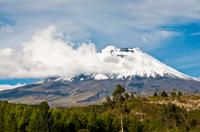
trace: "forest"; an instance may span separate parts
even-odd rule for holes
[[[200,97],[196,95],[183,95],[180,91],[176,92],[168,93],[164,91],[160,92],[155,92],[153,96],[147,97],[141,97],[126,93],[125,89],[121,85],[117,85],[113,92],[112,96],[106,98],[105,102],[100,105],[94,105],[78,107],[62,108],[50,108],[47,102],[43,102],[37,105],[16,104],[5,101],[0,101],[0,132],[117,132],[121,131],[126,132],[191,132],[200,132],[200,110],[198,107],[180,106],[172,102],[174,101],[179,101],[184,103],[182,104],[187,104],[187,102],[183,102],[191,98],[196,101],[200,100]]]

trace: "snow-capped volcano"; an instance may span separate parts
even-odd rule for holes
[[[166,65],[148,54],[144,52],[138,48],[117,48],[113,46],[108,46],[101,51],[102,52],[97,53],[98,58],[99,58],[101,63],[96,66],[96,69],[94,73],[82,73],[86,76],[90,76],[90,78],[94,78],[96,80],[117,79],[121,79],[128,78],[130,79],[137,76],[138,77],[154,77],[152,78],[159,77],[170,77],[186,79],[191,79],[188,76]],[[84,77],[79,79],[84,80]],[[59,78],[63,80],[63,77]],[[71,79],[68,78],[70,81]]]
[[[114,88],[118,83],[125,87],[127,92],[135,92],[140,95],[150,95],[158,90],[173,91],[174,89],[183,91],[184,92],[193,92],[200,91],[200,81],[184,74],[166,65],[138,48],[117,48],[113,46],[108,46],[101,51],[93,54],[94,55],[93,59],[84,61],[91,67],[89,69],[85,69],[81,66],[82,71],[74,76],[70,77],[52,77],[48,78],[41,82],[23,86],[12,90],[0,91],[0,100],[7,100],[11,102],[24,103],[38,103],[44,100],[47,100],[51,106],[66,106],[88,104],[93,104],[101,100],[107,96],[110,96]]]

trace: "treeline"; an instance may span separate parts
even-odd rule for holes
[[[121,129],[120,120],[121,120],[120,116],[116,116],[116,113],[112,113],[111,111],[106,111],[98,106],[93,106],[82,108],[78,108],[64,109],[66,108],[49,109],[48,105],[45,101],[39,105],[32,106],[17,104],[13,104],[5,102],[0,102],[0,132],[38,132],[74,132],[78,131],[83,132],[117,132]],[[124,126],[125,130],[130,131],[138,131],[142,125],[136,118],[132,117],[128,118],[129,117],[124,117]]]
[[[47,101],[37,105],[32,105],[14,104],[6,102],[0,102],[0,132],[67,132],[118,132],[123,130],[125,132],[150,132],[154,131],[161,132],[170,131],[185,132],[194,131],[198,132],[200,129],[200,110],[190,111],[189,112],[182,108],[177,107],[176,105],[170,104],[167,105],[155,104],[150,103],[149,99],[144,97],[136,97],[132,94],[130,95],[126,93],[124,88],[119,84],[114,91],[111,97],[107,97],[106,101],[101,105],[97,105],[81,107],[65,108],[49,108]]]
[[[183,93],[180,91],[176,92],[175,90],[170,93],[168,93],[164,90],[160,93],[156,91],[155,92],[153,96],[157,96],[168,97],[168,96],[177,97],[183,96]]]

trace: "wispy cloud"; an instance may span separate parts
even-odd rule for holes
[[[1,40],[5,41],[5,45],[20,45],[25,40],[30,39],[33,33],[49,24],[54,24],[60,30],[70,36],[73,41],[81,41],[88,39],[99,43],[100,47],[104,47],[108,43],[113,43],[120,46],[139,46],[148,49],[150,44],[152,49],[160,45],[160,41],[173,37],[174,32],[162,30],[161,26],[166,25],[191,22],[199,20],[199,6],[200,2],[197,0],[176,0],[178,1],[169,0],[165,1],[161,0],[156,1],[152,0],[136,0],[132,1],[130,0],[123,2],[118,0],[114,1],[109,1],[105,0],[99,1],[88,0],[84,1],[61,0],[57,1],[53,0],[44,3],[40,1],[30,1],[20,0],[12,1],[2,0],[0,3],[0,11],[16,19],[16,23],[13,27],[13,35],[0,37]],[[14,41],[7,41],[11,36]],[[167,32],[169,35],[163,34],[163,32]]]
[[[199,71],[200,63],[199,64],[200,60],[200,55],[199,57],[200,50],[198,49],[194,50],[191,51],[193,52],[187,52],[184,54],[180,54],[178,55],[176,54],[171,57],[167,57],[169,58],[168,60],[168,64],[170,64],[174,66],[172,67],[176,67],[178,70],[183,71],[186,73],[189,73],[193,75],[194,76],[198,77],[200,73]]]

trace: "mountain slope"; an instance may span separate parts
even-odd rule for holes
[[[125,48],[121,49],[111,46],[109,46],[102,50],[101,54],[99,54],[100,57],[103,62],[107,62],[115,65],[117,67],[109,70],[107,73],[112,74],[116,74],[119,78],[122,77],[133,76],[148,77],[152,77],[161,76],[161,77],[165,76],[176,77],[185,79],[189,79],[189,77],[183,74],[168,66],[156,59],[146,53],[142,51],[138,48]]]
[[[91,69],[89,72],[83,73],[81,74],[89,75],[96,80],[112,79],[116,78],[114,79],[132,78],[137,76],[142,77],[154,77],[152,78],[159,77],[167,77],[180,78],[189,80],[193,79],[188,76],[168,66],[163,63],[137,48],[117,48],[113,46],[107,46],[107,47],[97,54],[101,64],[97,65],[94,66],[94,69],[92,73]],[[70,80],[74,77],[70,78],[62,77],[60,79],[66,80]],[[79,73],[77,76],[80,75]],[[86,64],[88,60],[87,59]]]
[[[144,52],[137,48],[128,48],[120,49],[112,46],[108,46],[99,53],[98,54],[100,61],[101,59],[102,64],[95,69],[93,73],[83,73],[70,78],[68,77],[53,77],[45,79],[44,81],[39,83],[23,86],[16,89],[9,90],[0,92],[0,99],[4,100],[8,100],[12,102],[31,103],[38,103],[44,100],[47,100],[51,106],[61,106],[82,105],[91,104],[100,101],[104,98],[112,93],[114,87],[118,84],[120,84],[125,87],[127,91],[131,92],[133,91],[141,95],[148,95],[153,93],[154,91],[161,90],[171,91],[175,89],[180,90],[187,92],[192,92],[200,90],[200,82],[168,66]]]

